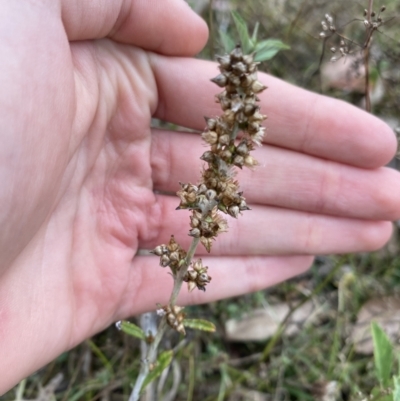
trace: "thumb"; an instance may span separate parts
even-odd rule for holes
[[[109,37],[116,41],[137,46],[147,50],[153,51],[164,55],[187,56],[193,55],[200,51],[207,41],[208,31],[205,22],[194,12],[190,8],[184,0],[75,0],[62,0],[62,17],[65,29],[70,41],[79,40],[85,40]]]

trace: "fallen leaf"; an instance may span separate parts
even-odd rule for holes
[[[226,339],[232,341],[263,341],[274,335],[290,310],[289,304],[284,303],[280,303],[261,309],[256,309],[238,319],[231,319],[226,322],[225,327],[225,331]],[[309,301],[294,311],[288,322],[285,332],[286,335],[292,335],[298,332],[305,323],[309,323],[314,320],[317,314],[317,309],[314,303]]]
[[[362,354],[369,355],[373,354],[373,346],[372,335],[370,326],[372,321],[378,323],[386,333],[392,342],[396,342],[400,337],[400,299],[395,297],[380,297],[378,298],[372,298],[363,305],[358,314],[356,323],[354,326],[349,339],[354,345],[356,352]]]

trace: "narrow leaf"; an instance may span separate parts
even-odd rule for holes
[[[243,52],[245,54],[249,53],[251,50],[251,44],[249,35],[247,25],[245,21],[240,15],[237,11],[232,11],[232,15],[238,34],[240,39]]]
[[[145,341],[146,340],[146,336],[144,332],[141,328],[134,324],[130,322],[126,321],[122,321],[118,327],[121,330],[125,333],[129,335],[140,339]]]
[[[393,392],[393,401],[400,401],[400,376],[397,376],[393,377],[393,383],[394,387]]]
[[[253,43],[257,43],[258,33],[260,24],[258,23],[260,22],[256,22],[256,24],[253,31],[252,35],[251,40]]]
[[[220,39],[225,52],[228,53],[229,53],[233,50],[235,46],[235,42],[231,36],[227,33],[222,31],[219,31]]]
[[[383,329],[376,323],[372,322],[371,326],[374,348],[374,354],[375,366],[377,374],[378,379],[382,385],[387,386],[389,383],[393,362],[393,350],[392,345],[389,339]]]
[[[255,51],[256,52],[255,61],[264,61],[272,59],[280,50],[286,50],[291,48],[281,41],[276,39],[268,39],[258,43],[256,46]]]
[[[187,327],[193,329],[205,331],[210,332],[215,332],[216,328],[214,324],[213,323],[206,320],[200,319],[184,319],[183,323],[185,327]]]
[[[87,340],[87,342],[89,345],[92,351],[100,360],[101,361],[108,372],[108,373],[112,375],[113,373],[113,368],[111,363],[104,354],[101,350],[93,341],[89,340]]]
[[[278,39],[268,39],[258,42],[255,48],[255,52],[258,52],[265,49],[266,48],[273,48],[286,49],[290,49],[290,46],[287,45],[280,40]]]
[[[141,391],[143,391],[147,385],[153,381],[158,377],[159,377],[164,370],[166,368],[169,366],[172,360],[173,356],[173,352],[174,351],[171,350],[167,351],[161,352],[157,360],[156,366],[151,370],[145,379],[142,386]]]

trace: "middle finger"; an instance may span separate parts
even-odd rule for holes
[[[400,174],[393,169],[383,168],[372,170],[342,164],[289,150],[267,145],[255,150],[254,155],[260,164],[254,170],[244,169],[238,173],[238,181],[249,205],[256,204],[292,209],[306,212],[360,219],[377,220],[394,220],[399,218],[400,190]],[[179,189],[179,182],[189,182],[198,184],[204,164],[199,158],[207,149],[197,134],[180,132],[172,132],[153,129],[151,161],[153,172],[154,190],[173,193]]]

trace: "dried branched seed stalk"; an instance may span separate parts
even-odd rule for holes
[[[221,232],[227,231],[227,222],[218,214],[217,210],[236,218],[240,212],[249,209],[236,181],[233,166],[241,168],[245,166],[251,168],[257,165],[257,161],[249,154],[257,145],[261,145],[264,134],[264,129],[261,125],[266,116],[259,112],[258,99],[256,95],[267,88],[257,78],[257,64],[252,55],[243,55],[239,45],[228,55],[218,58],[220,74],[211,80],[225,90],[215,97],[224,112],[221,117],[211,118],[206,118],[207,130],[202,134],[202,138],[211,148],[200,157],[209,165],[202,173],[202,178],[198,186],[190,184],[181,184],[182,189],[177,193],[181,200],[180,209],[192,209],[190,235],[200,238],[202,243],[209,253],[211,248],[212,240]]]
[[[169,266],[175,281],[174,289],[168,306],[163,307],[168,325],[179,332],[184,334],[183,313],[175,303],[182,281],[187,282],[189,291],[196,289],[204,291],[211,278],[208,274],[208,267],[204,267],[200,258],[193,264],[191,260],[199,240],[209,253],[214,239],[221,233],[228,230],[227,222],[221,213],[237,218],[242,211],[249,210],[243,193],[239,191],[239,184],[235,177],[235,166],[240,168],[247,167],[252,168],[258,164],[249,153],[262,144],[264,133],[262,123],[267,117],[260,113],[257,94],[267,89],[257,78],[257,64],[252,55],[243,55],[241,47],[237,46],[230,54],[218,58],[220,74],[210,81],[225,89],[215,97],[223,112],[221,116],[213,118],[206,118],[207,127],[201,138],[211,147],[201,157],[207,164],[197,185],[189,183],[180,183],[181,188],[177,193],[180,203],[177,209],[191,209],[189,236],[193,237],[192,247],[186,253],[175,240],[173,236],[167,245],[163,244],[155,248],[153,253],[160,257],[160,265],[164,267]]]

